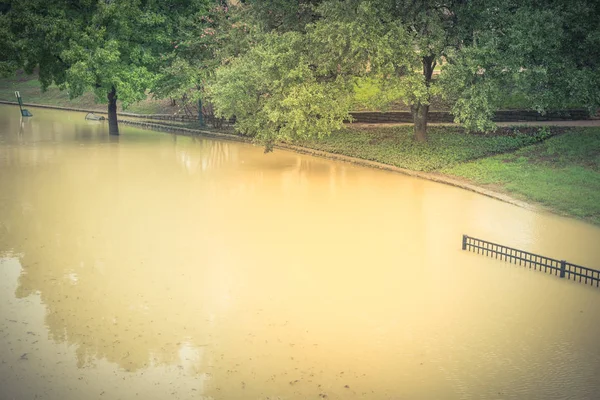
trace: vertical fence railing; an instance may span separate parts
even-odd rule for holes
[[[528,268],[545,272],[564,278],[595,286],[600,288],[600,271],[593,269],[566,262],[565,260],[559,260],[531,253],[521,250],[464,235],[462,241],[462,249],[520,265]]]

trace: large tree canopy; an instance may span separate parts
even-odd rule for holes
[[[172,42],[179,32],[177,28],[181,19],[205,12],[208,0],[31,0],[26,2],[13,1],[10,11],[6,14],[10,27],[9,31],[19,39],[13,45],[19,55],[16,61],[31,73],[35,67],[39,67],[40,80],[44,88],[54,83],[69,91],[70,97],[77,97],[87,90],[92,89],[100,99],[108,100],[110,134],[118,134],[116,111],[117,98],[125,105],[145,98],[147,89],[151,88],[157,78],[161,64],[161,54],[168,52],[173,46]]]
[[[502,96],[509,92],[525,98],[530,108],[542,112],[550,108],[568,107],[572,104],[585,104],[592,110],[600,106],[600,54],[597,49],[600,42],[600,24],[596,18],[589,15],[598,15],[599,3],[585,0],[570,2],[542,2],[536,1],[502,2],[496,6],[480,6],[477,14],[468,8],[464,18],[473,28],[472,32],[463,39],[459,46],[448,54],[448,61],[440,80],[444,95],[453,102],[453,112],[457,120],[474,129],[485,130],[491,128],[490,118],[498,107]]]
[[[43,88],[55,83],[75,97],[90,89],[108,102],[111,133],[117,133],[116,108],[117,98],[125,105],[145,97],[149,88],[161,96],[182,96],[194,101],[208,94],[219,117],[237,116],[236,128],[270,147],[276,139],[320,136],[340,127],[352,108],[356,89],[368,84],[372,95],[361,100],[378,108],[399,100],[409,106],[413,115],[416,139],[425,142],[429,109],[433,95],[441,97],[451,106],[456,121],[471,129],[487,131],[494,128],[491,118],[507,94],[523,97],[530,108],[541,111],[574,103],[596,108],[600,103],[600,2],[594,0],[375,0],[227,1],[219,0],[6,0],[0,3],[0,74],[20,66],[30,73],[38,66]]]
[[[192,15],[181,19],[178,25],[179,33],[174,41],[171,51],[162,55],[162,63],[161,72],[154,86],[154,93],[160,97],[169,97],[181,99],[185,105],[196,102],[204,97],[204,88],[206,81],[213,77],[215,70],[220,66],[229,63],[233,58],[246,52],[256,40],[254,36],[255,32],[254,26],[246,22],[247,16],[243,7],[232,7],[217,1],[206,13]]]
[[[347,118],[351,99],[347,81],[326,76],[311,65],[311,46],[305,35],[295,32],[287,32],[283,34],[270,33],[263,36],[262,41],[243,56],[236,59],[226,66],[217,70],[216,76],[209,88],[209,95],[221,116],[237,116],[236,129],[266,145],[267,150],[271,150],[273,142],[278,139],[293,139],[301,137],[319,137],[341,127],[343,121]]]
[[[415,139],[426,141],[427,118],[432,95],[438,95],[450,102],[455,119],[470,129],[485,130],[493,129],[491,118],[507,90],[524,96],[532,109],[543,111],[551,107],[561,107],[573,100],[594,107],[599,105],[598,50],[586,51],[599,43],[600,31],[597,19],[598,3],[591,0],[545,2],[534,0],[500,2],[488,0],[438,0],[434,1],[394,0],[333,0],[293,3],[272,0],[267,5],[251,2],[253,20],[266,31],[265,40],[230,64],[221,67],[211,87],[211,95],[219,113],[224,116],[237,115],[240,130],[268,140],[325,134],[320,129],[333,129],[348,115],[352,102],[348,101],[352,88],[367,82],[377,88],[369,103],[380,106],[399,99],[411,107],[415,125]],[[293,107],[286,108],[298,94],[299,82],[319,100],[305,98]],[[284,21],[290,21],[290,29],[285,29]],[[292,136],[288,126],[295,126]],[[433,75],[437,66],[440,76]],[[304,123],[293,122],[303,117]]]

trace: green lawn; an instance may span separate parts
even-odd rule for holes
[[[443,168],[440,172],[466,178],[480,185],[492,185],[523,199],[538,202],[560,213],[574,216],[600,225],[600,128],[576,128],[565,134],[551,138],[539,144],[522,148],[510,154],[504,154]]]
[[[381,128],[350,128],[344,129],[320,140],[306,140],[294,142],[296,144],[318,150],[341,154],[379,162],[413,170],[424,171],[432,171],[495,154],[507,152],[538,142],[550,136],[551,132],[546,129],[529,129],[528,133],[510,130],[500,130],[498,134],[480,135],[467,134],[460,127],[444,126],[430,126],[428,130],[429,139],[427,143],[419,143],[413,140],[412,126],[397,126]]]

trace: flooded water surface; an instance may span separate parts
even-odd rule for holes
[[[122,136],[109,139],[105,122],[84,121],[84,114],[32,109],[34,117],[21,121],[16,107],[0,107],[0,399],[568,399],[600,399],[600,290],[461,250],[461,235],[465,234],[594,268],[600,268],[600,228],[577,221],[523,209],[459,189],[392,173],[277,150],[270,155],[248,144],[177,136],[121,126]]]

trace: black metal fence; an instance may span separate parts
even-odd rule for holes
[[[222,128],[231,127],[235,124],[236,120],[235,117],[228,119],[222,118],[218,118],[213,114],[207,114],[203,113],[203,117],[206,124],[210,124],[214,128],[220,129]]]
[[[475,238],[463,234],[462,245],[462,249],[474,252],[506,261],[536,270],[538,270],[558,276],[598,287],[600,287],[600,271],[573,264],[565,261],[542,256]]]

